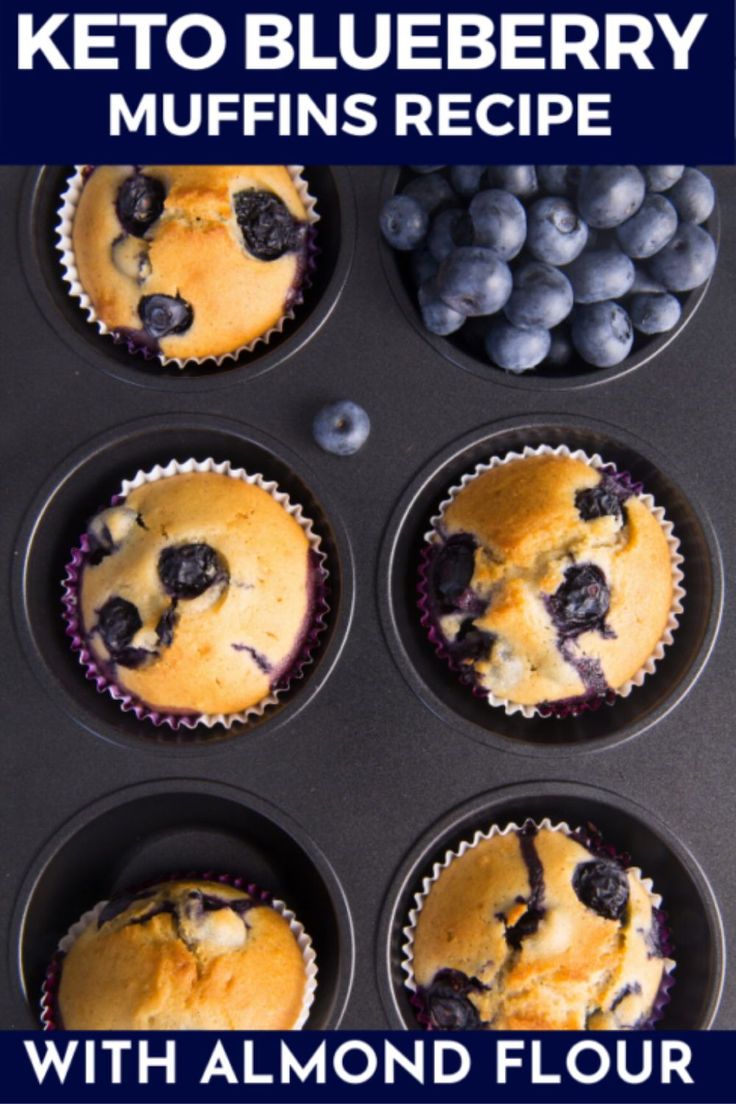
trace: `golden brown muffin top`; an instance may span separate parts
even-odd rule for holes
[[[299,522],[265,489],[225,474],[192,471],[145,482],[130,492],[123,502],[96,515],[89,527],[91,548],[80,578],[80,603],[82,622],[91,652],[103,668],[112,668],[111,680],[149,706],[165,711],[216,715],[241,712],[264,700],[295,658],[307,632],[312,611],[314,584],[308,537]]]
[[[282,1030],[294,1027],[303,1009],[306,989],[306,969],[303,954],[285,916],[244,891],[216,882],[193,880],[167,882],[132,895],[111,900],[79,935],[63,959],[58,996],[59,1012],[65,1030]]]
[[[525,706],[598,695],[620,688],[644,666],[664,635],[673,602],[673,568],[669,545],[661,523],[644,500],[610,474],[578,458],[562,455],[535,455],[500,464],[470,479],[445,508],[440,527],[448,553],[439,541],[430,586],[436,620],[455,660],[474,670],[479,686],[506,701]],[[438,577],[449,556],[458,559],[449,599],[437,595]]]
[[[614,859],[594,855],[589,848],[566,832],[527,824],[522,830],[492,834],[450,861],[431,885],[418,916],[413,937],[413,974],[433,1025],[441,1028],[480,1027],[502,1030],[578,1029],[620,1029],[643,1025],[651,1013],[669,962],[662,956],[658,921],[654,914],[656,899],[634,869],[625,869]]]
[[[97,166],[85,182],[74,217],[72,241],[79,281],[100,320],[111,330],[125,334],[170,358],[203,358],[231,353],[269,331],[286,313],[298,288],[305,263],[307,210],[286,166]],[[152,297],[166,297],[167,303],[150,303]]]

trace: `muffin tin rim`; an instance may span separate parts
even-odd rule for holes
[[[169,412],[131,419],[102,431],[68,454],[46,477],[28,507],[16,533],[15,544],[20,553],[11,565],[11,621],[27,665],[49,699],[58,703],[81,730],[115,745],[146,753],[180,756],[223,754],[238,739],[254,740],[272,734],[294,720],[326,683],[337,666],[349,636],[355,609],[355,565],[351,540],[330,495],[325,493],[312,471],[290,447],[260,429],[234,419],[207,414]],[[85,696],[98,694],[79,667],[79,695],[68,693],[39,645],[27,595],[29,564],[34,542],[49,508],[82,468],[94,462],[98,456],[136,438],[146,439],[161,427],[174,431],[201,430],[251,443],[287,465],[317,499],[335,542],[341,602],[333,610],[333,628],[315,663],[308,665],[304,686],[297,686],[292,696],[253,725],[236,732],[178,742],[157,738],[157,730],[139,721],[140,735],[132,736],[112,730],[112,722],[100,721],[87,705]],[[61,615],[62,605],[60,597],[58,610],[54,607],[49,616]],[[328,554],[328,569],[333,577],[335,564]],[[90,517],[99,504],[90,505]]]
[[[604,752],[645,733],[677,708],[694,686],[707,664],[718,637],[724,610],[724,569],[718,538],[710,517],[670,459],[629,431],[616,425],[574,414],[535,412],[484,424],[445,445],[420,469],[414,473],[394,507],[381,536],[376,597],[380,622],[387,648],[408,685],[423,704],[452,729],[493,751],[504,751],[528,757],[581,755]],[[493,729],[494,708],[489,705],[489,725],[481,727],[472,720],[463,717],[443,702],[417,669],[405,644],[394,601],[394,579],[400,542],[406,539],[406,530],[416,504],[439,473],[458,465],[465,452],[489,444],[482,460],[522,446],[495,446],[495,441],[511,434],[540,433],[546,430],[563,435],[569,431],[574,439],[585,433],[596,434],[629,448],[671,479],[681,491],[699,525],[708,548],[712,574],[713,594],[701,643],[678,685],[642,722],[635,721],[606,736],[590,740],[545,742],[508,736]],[[565,725],[569,721],[546,717],[544,724]],[[659,494],[657,500],[671,519],[668,503]],[[465,460],[463,471],[474,465],[475,460]],[[692,591],[688,591],[685,604],[693,603]],[[448,474],[448,480],[457,482],[457,477]],[[563,437],[570,448],[575,442]],[[615,711],[618,701],[607,707]],[[595,448],[606,453],[604,444]],[[683,556],[687,567],[687,547]]]
[[[10,914],[7,943],[11,980],[14,991],[36,1026],[34,1015],[41,994],[30,994],[26,988],[23,965],[23,940],[30,901],[51,862],[79,831],[100,817],[135,800],[178,791],[195,792],[245,806],[271,822],[292,839],[310,858],[324,882],[337,917],[338,929],[344,938],[337,975],[331,1030],[339,1026],[345,1014],[355,977],[356,937],[350,903],[339,875],[322,847],[293,815],[270,800],[239,786],[217,780],[172,775],[161,778],[129,784],[99,796],[62,821],[33,853],[25,868]],[[235,871],[236,876],[248,873]]]
[[[276,346],[252,359],[250,354],[246,354],[230,365],[205,374],[178,377],[158,374],[158,368],[147,368],[144,359],[126,353],[127,360],[118,364],[115,358],[113,341],[98,333],[94,326],[90,326],[75,300],[69,299],[70,304],[78,311],[90,332],[88,340],[82,329],[78,335],[64,316],[54,291],[45,275],[41,255],[46,243],[39,240],[43,233],[55,237],[54,227],[39,227],[38,199],[44,180],[44,174],[65,171],[71,166],[43,165],[28,167],[24,177],[26,187],[22,189],[15,232],[21,272],[32,299],[41,316],[70,352],[81,359],[92,370],[102,371],[119,382],[158,392],[200,393],[246,383],[291,360],[319,334],[337,307],[350,277],[355,258],[358,227],[357,203],[349,166],[324,166],[331,174],[340,202],[340,239],[334,269],[321,296],[307,316],[292,329],[288,330]],[[67,294],[60,265],[56,262],[58,284],[63,294]],[[52,252],[57,253],[52,241]]]
[[[720,1006],[725,985],[727,955],[724,924],[716,894],[702,865],[674,828],[641,803],[606,787],[561,778],[537,780],[532,779],[481,792],[457,804],[428,825],[393,870],[381,904],[374,944],[377,983],[383,1008],[392,1028],[414,1030],[402,1012],[396,991],[405,984],[400,960],[394,961],[394,951],[403,941],[402,934],[414,896],[422,882],[422,875],[450,848],[452,838],[462,833],[465,839],[482,825],[484,831],[494,824],[505,825],[515,818],[512,814],[497,815],[495,811],[527,798],[545,797],[554,802],[572,798],[622,809],[633,818],[643,822],[685,868],[695,884],[706,913],[713,943],[713,973],[715,984],[707,1002],[704,1019],[698,1030],[708,1030],[713,1026]],[[617,847],[617,840],[606,838],[605,842]],[[643,875],[651,879],[651,871],[645,870]],[[662,905],[667,912],[666,896]]]
[[[557,377],[538,376],[534,370],[517,374],[498,368],[489,361],[485,364],[477,357],[454,345],[450,338],[432,334],[423,327],[417,307],[405,285],[396,253],[383,238],[378,229],[378,210],[375,215],[382,269],[393,296],[403,315],[420,337],[444,360],[486,381],[521,390],[535,390],[548,394],[558,392],[579,391],[620,379],[645,366],[667,349],[686,328],[702,303],[711,285],[715,272],[698,288],[686,294],[681,319],[672,331],[652,337],[638,352],[632,353],[620,364],[609,368],[580,369],[577,374]],[[405,166],[388,166],[384,173],[379,193],[379,207],[395,193],[399,178]],[[717,196],[714,210],[707,222],[707,229],[713,238],[718,252],[720,248],[722,225],[720,203]]]

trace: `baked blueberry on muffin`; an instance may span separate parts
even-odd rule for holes
[[[497,462],[466,479],[445,507],[427,546],[421,606],[433,639],[463,678],[495,704],[507,703],[527,711],[565,712],[610,699],[661,652],[663,639],[671,626],[677,567],[661,515],[628,477],[563,450],[549,450]]]
[[[652,885],[589,836],[544,821],[539,828],[529,820],[522,828],[493,829],[450,856],[422,899],[410,933],[412,983],[424,1025],[443,1030],[629,1029],[650,1027],[664,1005],[674,963],[666,957],[668,938]]]
[[[88,172],[73,218],[71,244],[78,280],[99,321],[118,338],[126,340],[131,348],[182,361],[229,355],[271,331],[299,299],[307,262],[309,213],[294,179],[285,166],[97,166]]]
[[[307,962],[294,928],[285,914],[260,897],[220,882],[191,880],[166,882],[135,892],[115,897],[84,918],[81,930],[61,959],[55,1002],[58,1025],[69,1030],[242,1030],[295,1028],[303,1017],[309,996]]]
[[[89,656],[94,676],[146,708],[163,714],[218,717],[238,716],[262,703],[286,683],[302,661],[318,615],[324,570],[309,523],[275,488],[230,470],[200,470],[191,462],[158,477],[140,475],[122,498],[92,518],[67,586],[67,617],[77,617],[76,642],[84,662]]]

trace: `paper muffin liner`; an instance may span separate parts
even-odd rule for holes
[[[306,1023],[315,998],[318,971],[315,952],[310,937],[292,910],[283,902],[244,878],[213,872],[169,875],[134,887],[131,892],[135,893],[167,882],[180,881],[203,881],[222,884],[246,892],[253,898],[267,905],[284,917],[302,953],[305,969],[305,991],[301,1010],[292,1030],[301,1030]],[[64,1030],[58,1005],[58,995],[64,959],[74,943],[86,929],[96,923],[101,912],[109,902],[104,899],[82,915],[69,929],[60,941],[49,965],[42,985],[40,1005],[40,1019],[44,1031]]]
[[[287,297],[284,313],[275,325],[251,341],[229,352],[213,356],[177,358],[169,357],[127,334],[109,327],[98,315],[79,278],[73,245],[72,230],[76,209],[86,182],[95,166],[77,165],[73,174],[69,177],[57,211],[56,246],[60,259],[63,280],[68,285],[70,297],[77,299],[89,323],[95,325],[100,334],[110,336],[115,344],[126,346],[128,352],[147,361],[157,360],[164,367],[173,365],[181,369],[189,365],[202,365],[212,361],[218,368],[228,361],[236,361],[243,355],[251,352],[260,344],[268,345],[274,336],[283,332],[285,326],[295,318],[296,310],[303,302],[305,290],[310,287],[320,251],[317,244],[317,227],[320,217],[316,209],[316,200],[308,190],[308,185],[302,174],[305,166],[295,165],[286,166],[305,208],[306,233],[303,260],[298,270],[296,283]]]
[[[327,626],[326,619],[329,613],[327,556],[321,548],[321,538],[314,530],[312,521],[304,515],[301,505],[292,502],[287,494],[279,490],[278,485],[259,474],[249,474],[225,461],[219,463],[209,458],[202,461],[190,459],[185,462],[171,461],[165,466],[158,465],[148,471],[138,471],[132,480],[123,480],[120,492],[103,509],[121,504],[134,489],[175,475],[195,472],[210,472],[227,476],[258,487],[270,495],[296,520],[306,535],[309,545],[309,577],[312,593],[303,628],[293,652],[284,662],[267,696],[255,705],[231,714],[212,714],[156,709],[117,684],[114,674],[114,663],[107,664],[93,656],[82,620],[80,593],[81,578],[89,550],[89,540],[86,532],[81,535],[65,568],[62,602],[67,635],[88,679],[93,682],[99,692],[108,694],[127,712],[133,712],[138,720],[146,719],[158,727],[167,726],[175,732],[200,726],[211,728],[220,724],[226,728],[260,717],[298,680],[304,677],[305,669],[313,662],[315,647]]]
[[[647,676],[654,673],[678,627],[686,592],[682,584],[684,577],[681,567],[684,559],[680,552],[680,543],[664,510],[627,472],[622,472],[596,453],[590,455],[580,449],[574,451],[563,445],[554,447],[543,445],[536,447],[527,446],[520,452],[510,452],[478,464],[473,471],[463,476],[458,484],[452,486],[429,523],[431,527],[424,535],[425,542],[420,557],[417,588],[421,624],[426,630],[436,653],[469,688],[475,696],[503,709],[508,716],[568,718],[595,711],[603,705],[612,705],[618,697],[628,698],[634,688],[642,685]],[[471,671],[453,658],[432,610],[432,602],[429,586],[433,556],[443,540],[442,523],[445,512],[457,495],[475,478],[501,465],[524,458],[542,455],[559,456],[578,460],[611,476],[644,504],[660,524],[669,547],[672,575],[672,602],[665,628],[652,654],[637,672],[619,688],[601,696],[587,696],[534,705],[522,705],[496,695],[479,684]]]
[[[648,1018],[638,1026],[637,1030],[649,1030],[661,1019],[670,1000],[670,994],[675,982],[673,974],[677,963],[670,957],[673,951],[667,915],[661,907],[663,897],[655,892],[652,880],[643,876],[641,869],[630,865],[630,857],[604,842],[593,825],[572,829],[566,821],[554,823],[548,818],[537,821],[528,817],[522,824],[511,822],[502,827],[495,824],[485,831],[477,830],[470,839],[464,840],[454,849],[448,849],[442,860],[434,863],[430,874],[422,879],[421,888],[414,896],[414,906],[409,910],[408,923],[402,930],[403,938],[401,968],[405,976],[404,983],[410,994],[410,1003],[422,1028],[431,1031],[436,1030],[427,1013],[414,973],[414,935],[420,914],[431,889],[445,869],[468,851],[474,849],[482,841],[519,832],[524,826],[533,825],[538,831],[545,829],[566,834],[586,847],[595,857],[614,859],[638,880],[650,898],[661,951],[663,956],[664,972]]]

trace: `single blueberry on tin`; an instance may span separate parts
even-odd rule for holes
[[[371,425],[369,416],[365,409],[356,403],[348,400],[340,400],[327,405],[318,412],[313,421],[313,435],[316,442],[324,451],[341,456],[353,455],[364,445],[369,436]]]

